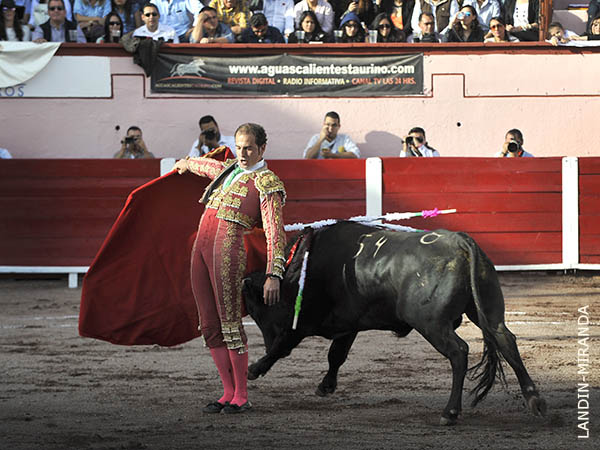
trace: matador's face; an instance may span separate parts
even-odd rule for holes
[[[266,147],[266,143],[259,147],[255,141],[255,136],[251,134],[246,134],[238,133],[235,137],[237,158],[239,167],[243,169],[247,169],[258,163],[263,157]]]

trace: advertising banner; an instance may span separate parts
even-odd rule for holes
[[[296,55],[212,57],[160,53],[152,74],[151,89],[157,93],[180,93],[207,96],[298,96],[364,97],[423,95],[423,54],[384,56],[355,56],[349,57],[327,56],[300,56]]]

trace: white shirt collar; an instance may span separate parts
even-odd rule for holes
[[[255,171],[265,166],[266,164],[265,160],[263,159],[260,160],[260,161],[251,167],[247,169],[243,169],[243,173],[250,173]]]

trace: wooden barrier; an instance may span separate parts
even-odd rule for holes
[[[580,206],[574,218],[579,246],[575,261],[567,262],[565,258],[562,206],[564,199],[561,158],[533,158],[509,159],[483,158],[382,158],[381,174],[365,176],[365,160],[271,160],[268,164],[286,183],[288,199],[284,212],[286,223],[307,222],[330,218],[345,218],[364,214],[367,209],[366,185],[382,182],[381,209],[383,213],[456,208],[459,213],[428,219],[417,218],[401,223],[421,229],[443,228],[465,231],[474,237],[496,265],[517,268],[600,268],[600,229],[598,218],[600,207],[600,158],[579,158],[578,189],[573,200]],[[159,175],[160,160],[0,160],[0,272],[39,272],[44,268],[58,272],[72,272],[59,267],[78,267],[82,273],[87,269],[130,192],[135,188]]]

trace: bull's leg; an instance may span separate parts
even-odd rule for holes
[[[502,321],[496,329],[495,336],[500,351],[505,359],[510,365],[514,371],[517,377],[526,402],[529,408],[534,415],[540,415],[544,416],[546,412],[546,402],[539,394],[523,363],[518,350],[515,337]]]
[[[426,332],[419,330],[422,335],[441,353],[449,359],[452,367],[453,377],[451,394],[448,402],[442,414],[440,421],[440,425],[455,425],[462,408],[462,392],[468,364],[468,352],[469,348],[466,342],[461,339],[454,331],[451,322],[447,324],[443,324],[438,327],[433,326]]]
[[[322,397],[335,392],[337,385],[337,379],[339,368],[345,361],[352,345],[358,333],[352,333],[347,335],[334,339],[330,347],[328,354],[329,370],[317,388],[316,394]]]
[[[290,331],[276,337],[266,354],[257,361],[249,366],[248,371],[248,379],[253,380],[266,374],[277,360],[288,356],[291,352],[302,340],[305,336],[293,331]]]

